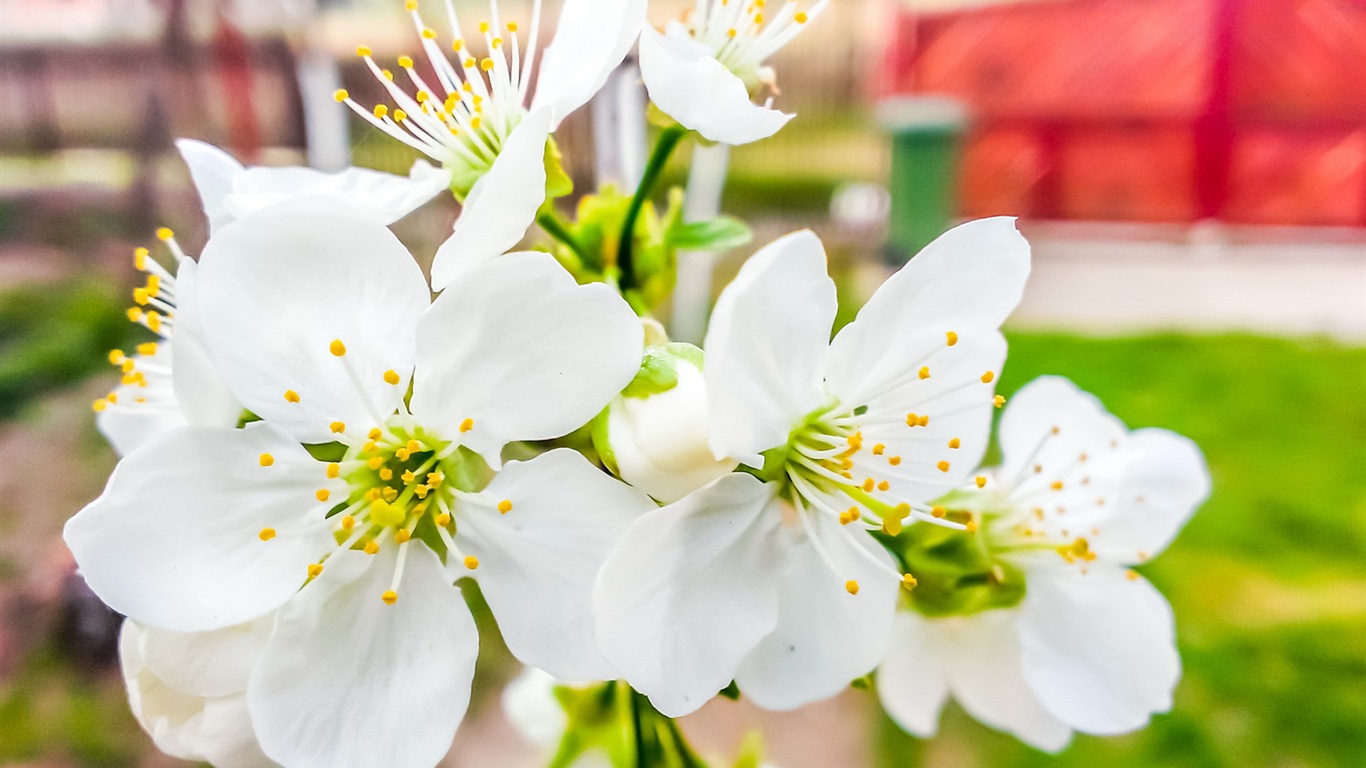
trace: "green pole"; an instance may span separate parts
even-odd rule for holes
[[[957,197],[961,155],[961,140],[968,123],[966,107],[959,101],[943,96],[903,96],[884,100],[877,107],[879,122],[891,134],[892,156],[889,186],[891,201],[888,241],[888,260],[894,263],[904,263],[948,228],[957,212]]]

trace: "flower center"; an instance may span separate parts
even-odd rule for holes
[[[768,14],[764,0],[739,1],[735,0],[698,0],[692,21],[694,38],[710,50],[718,61],[752,88],[761,83],[777,90],[772,73],[763,66],[766,60],[798,36],[806,23],[817,16],[828,4],[828,0],[819,1],[808,11],[801,10],[799,1],[789,0],[773,14]]]

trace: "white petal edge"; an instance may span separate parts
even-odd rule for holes
[[[448,189],[451,182],[451,173],[421,160],[415,162],[407,177],[354,166],[333,174],[302,167],[250,167],[236,177],[232,194],[225,198],[224,205],[234,218],[299,197],[323,197],[352,206],[358,213],[380,225],[387,226],[405,217]]]
[[[647,0],[566,0],[561,7],[559,24],[554,40],[545,50],[539,70],[533,109],[546,108],[550,113],[552,131],[566,117],[588,102],[603,86],[631,49],[645,21]]]
[[[175,144],[188,168],[209,222],[211,232],[230,222],[233,218],[226,205],[226,197],[231,194],[236,176],[244,171],[244,167],[227,153],[207,143],[190,139],[178,139]]]
[[[946,665],[933,625],[907,610],[896,615],[887,652],[877,672],[877,692],[881,703],[888,716],[904,730],[922,739],[929,739],[937,735],[940,713],[949,696]]]

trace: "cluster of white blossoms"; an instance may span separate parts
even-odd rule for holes
[[[526,29],[491,12],[471,43],[447,0],[443,35],[408,1],[427,65],[400,57],[405,86],[363,47],[359,51],[394,104],[368,107],[336,94],[374,126],[427,155],[406,178],[359,169],[247,168],[205,143],[179,142],[209,218],[210,238],[196,260],[164,229],[164,252],[135,251],[144,282],[128,315],[155,338],[110,356],[122,380],[94,405],[99,427],[122,457],[102,495],[69,521],[64,535],[89,586],[127,621],[119,644],[133,712],[164,752],[221,766],[435,766],[448,751],[472,697],[480,640],[464,591],[475,584],[510,653],[534,671],[505,697],[537,741],[560,745],[555,764],[655,765],[672,753],[698,765],[673,721],[724,692],[782,711],[830,697],[872,673],[883,708],[907,731],[929,737],[950,695],[980,720],[1048,751],[1062,748],[1073,734],[1132,731],[1169,706],[1179,672],[1170,607],[1134,568],[1165,548],[1210,490],[1202,456],[1188,440],[1158,429],[1131,431],[1065,379],[1038,379],[1007,404],[996,391],[1008,350],[1000,328],[1021,298],[1030,269],[1029,247],[1008,217],[968,222],[942,235],[886,281],[834,337],[837,298],[820,239],[808,230],[785,236],[754,253],[717,301],[703,348],[672,342],[627,283],[673,261],[623,263],[671,249],[672,226],[637,227],[652,178],[632,198],[601,196],[568,223],[546,202],[559,159],[549,131],[594,95],[639,39],[644,80],[654,104],[679,124],[667,130],[735,144],[773,134],[791,117],[750,101],[756,88],[777,89],[766,60],[828,6],[705,0],[662,35],[646,25],[644,0],[565,1],[554,43],[538,56],[539,0]],[[462,217],[434,255],[432,279],[387,227],[445,189],[463,203]],[[509,253],[538,219],[556,246]],[[1000,467],[982,467],[999,410]],[[598,266],[590,273],[567,268],[560,245]]]

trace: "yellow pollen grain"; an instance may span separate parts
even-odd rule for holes
[[[158,351],[158,344],[154,342],[148,342],[137,345],[137,352],[142,355],[148,357],[155,356]]]
[[[981,375],[981,381],[984,383],[990,383],[994,380],[995,376],[994,372],[988,371]]]
[[[369,459],[367,463],[368,468],[372,470],[378,470],[383,465],[384,461],[383,457],[376,456]]]
[[[513,506],[512,501],[505,499],[498,502],[497,508],[500,513],[505,514],[512,510]]]
[[[931,510],[931,515],[939,520],[947,516],[947,511],[943,506],[933,506]]]
[[[976,486],[980,489],[984,487],[987,481],[985,476],[976,476],[975,481]]]
[[[461,423],[458,430],[463,433],[471,431],[474,426],[474,420],[471,418],[466,418]]]
[[[902,575],[902,586],[908,589],[913,589],[918,585],[918,581],[911,574],[907,573]]]
[[[382,119],[387,116],[389,109],[387,105],[379,104],[373,108],[373,113],[376,118]]]
[[[944,460],[940,460],[936,465],[939,471],[944,472],[948,472],[950,468],[950,463]]]
[[[735,38],[739,32],[735,28],[731,28],[727,30],[727,37],[731,38]]]
[[[930,369],[926,366],[922,366],[918,372],[918,379],[924,380],[930,378]]]
[[[927,415],[921,415],[918,420],[917,426],[923,427],[927,427],[931,418]]]
[[[319,502],[327,502],[330,498],[330,491],[327,489],[320,489],[316,492],[315,496]]]
[[[957,333],[953,331],[948,331],[946,334],[946,344],[951,347],[956,345],[958,343],[959,337]]]
[[[1051,489],[1055,491],[1059,491],[1063,490],[1064,486],[1063,481],[1054,481],[1050,486]]]
[[[339,478],[340,470],[340,465],[337,463],[329,463],[326,472],[328,478],[333,479]]]
[[[330,431],[335,434],[340,434],[345,432],[346,426],[344,422],[338,421],[334,421],[329,426]]]
[[[463,562],[466,568],[470,570],[476,570],[479,564],[478,558],[472,555],[465,557]]]
[[[401,461],[408,461],[412,453],[405,448],[400,448],[395,451],[395,456]]]
[[[408,542],[411,538],[411,533],[405,529],[400,529],[395,532],[395,541],[400,544]]]
[[[516,33],[518,30],[518,26],[516,22],[509,22],[505,25],[508,32]]]
[[[349,99],[349,92],[344,89],[339,89],[334,92],[333,96],[335,101],[341,103]]]
[[[285,401],[292,404],[296,404],[300,402],[300,396],[295,390],[288,390],[282,395]]]
[[[406,69],[413,68],[414,62],[412,58],[406,55],[398,56],[397,62],[400,67]]]
[[[392,502],[398,497],[398,491],[393,488],[386,488],[382,490],[382,495],[385,501]]]
[[[345,355],[347,350],[345,345],[341,340],[337,339],[331,342],[329,346],[329,350],[333,356],[341,357]]]
[[[433,30],[429,28],[424,28],[421,34],[423,38],[431,40],[437,38],[437,33]]]
[[[383,602],[388,605],[393,605],[398,601],[398,596],[396,592],[392,590],[389,590],[384,592],[381,596]]]
[[[873,478],[866,478],[862,485],[862,489],[866,492],[871,492],[875,486],[875,482]]]
[[[156,237],[160,240],[164,242],[171,240],[174,236],[174,232],[170,228],[164,227],[156,229]]]
[[[311,578],[317,578],[323,571],[323,566],[315,563],[308,565],[307,570],[308,576]]]
[[[425,499],[431,489],[430,486],[424,485],[420,485],[413,488],[414,493],[418,499]]]
[[[406,484],[412,484],[415,480],[416,476],[414,474],[411,470],[406,470],[401,476],[402,481]]]
[[[872,451],[873,455],[882,456],[885,450],[885,445],[881,443],[873,445]]]
[[[372,56],[373,52],[371,48],[365,45],[361,45],[356,47],[356,55],[360,57],[368,57]]]
[[[144,305],[148,304],[151,298],[145,288],[138,287],[133,290],[132,295],[135,303],[139,305]]]
[[[480,63],[480,68],[486,72],[491,70],[495,67],[494,61],[490,58],[485,57]]]
[[[261,541],[269,541],[276,537],[277,533],[275,529],[267,527],[260,530],[258,536]]]
[[[272,454],[268,453],[261,453],[258,460],[261,467],[269,467],[273,465],[275,460]]]
[[[484,21],[486,22],[480,22],[479,26],[479,30],[480,34],[485,34],[489,32],[491,28],[490,22]]]
[[[405,9],[409,11],[414,11],[418,10],[419,5],[417,0],[405,0]]]
[[[140,247],[134,250],[134,265],[137,270],[141,271],[146,269],[147,261],[150,254],[148,248]]]
[[[353,529],[355,525],[355,518],[350,515],[342,517],[341,525],[344,530],[349,531]]]
[[[900,455],[895,455],[888,458],[889,465],[893,466],[897,466],[901,463],[902,459]]]
[[[975,533],[978,529],[978,524],[974,521],[969,521],[965,527],[965,531],[969,533]]]
[[[845,583],[845,587],[848,593],[852,595],[857,595],[860,589],[859,584],[856,580],[850,580]]]
[[[478,62],[474,57],[468,57],[462,62],[465,69],[470,69],[476,67]]]
[[[398,385],[400,381],[399,375],[394,370],[389,370],[384,373],[383,377],[385,382],[391,385]]]
[[[364,493],[364,498],[368,501],[377,501],[380,497],[380,489],[376,488],[371,488]]]
[[[126,357],[124,351],[120,349],[113,349],[108,354],[108,360],[111,365],[121,365]]]
[[[435,521],[438,526],[445,527],[449,525],[451,521],[451,516],[447,513],[442,513],[436,516]]]
[[[429,93],[423,90],[418,90],[415,95],[415,100],[420,104],[424,104],[431,98]]]
[[[906,423],[908,427],[913,427],[917,426],[918,422],[918,415],[912,412],[907,414]]]
[[[422,444],[418,441],[414,439],[411,439],[406,442],[405,447],[409,453],[416,453],[422,450]]]
[[[1006,401],[1005,397],[1001,395],[995,395],[993,399],[993,403],[996,408],[1001,408],[1005,405]]]
[[[793,17],[794,21],[798,24],[805,24],[809,19],[808,15],[804,12],[798,12]]]
[[[363,551],[369,555],[374,555],[379,552],[380,548],[377,542],[372,540],[364,546]]]
[[[961,442],[959,438],[955,437],[948,441],[948,448],[953,449],[959,449],[961,446]]]
[[[394,473],[392,469],[385,467],[387,468],[382,468],[379,472],[379,476],[381,480],[388,481],[392,479]]]

